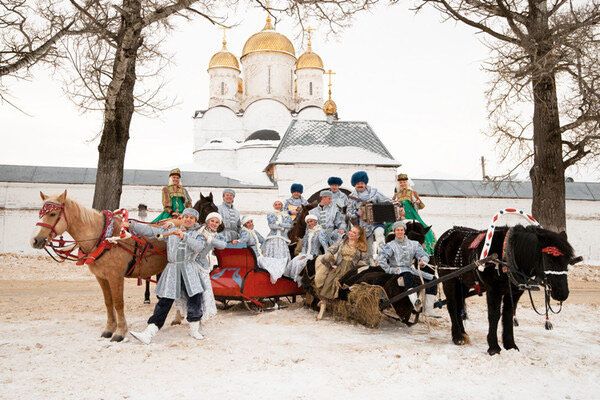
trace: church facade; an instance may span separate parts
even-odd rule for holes
[[[360,132],[355,127],[369,125],[364,122],[338,121],[337,106],[331,98],[331,82],[329,82],[329,99],[323,97],[325,71],[323,60],[313,51],[309,29],[306,51],[297,58],[294,46],[288,38],[275,30],[268,16],[264,28],[247,39],[239,58],[228,50],[225,38],[221,50],[212,56],[208,66],[209,81],[208,108],[194,113],[194,141],[193,158],[196,169],[219,172],[236,171],[235,177],[243,170],[247,181],[264,181],[265,174],[279,188],[282,196],[286,196],[290,181],[303,183],[308,191],[316,191],[324,187],[328,176],[340,176],[349,184],[351,174],[358,170],[366,170],[372,178],[371,182],[391,194],[395,184],[396,169],[400,165],[385,148],[370,127]],[[301,151],[294,151],[292,137],[303,142]],[[339,154],[343,149],[348,159],[326,156],[329,152]],[[341,140],[344,136],[344,128],[351,129],[347,133],[353,140]],[[378,144],[374,152],[373,141]],[[322,157],[314,157],[316,151]],[[282,152],[286,158],[282,162]]]

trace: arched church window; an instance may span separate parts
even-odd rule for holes
[[[268,78],[267,93],[270,94],[271,92],[271,66],[268,66]]]
[[[225,95],[225,86],[224,82],[221,82],[221,95]]]
[[[312,97],[313,93],[313,82],[309,82],[309,93]]]

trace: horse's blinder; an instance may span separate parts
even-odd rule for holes
[[[64,204],[56,203],[50,201],[46,201],[43,205],[39,212],[39,217],[40,219],[53,211],[59,210],[59,214],[56,220],[53,225],[48,224],[41,222],[36,223],[36,226],[40,226],[46,228],[50,230],[53,235],[48,239],[51,239],[58,234],[55,229],[56,226],[60,220],[63,214],[65,217],[65,221],[69,224],[66,217],[65,208]]]

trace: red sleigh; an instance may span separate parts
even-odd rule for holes
[[[222,250],[216,249],[214,251],[218,261],[218,265],[210,274],[213,291],[216,300],[222,302],[226,306],[229,301],[233,300],[242,301],[249,310],[260,311],[275,305],[278,299],[282,297],[290,297],[294,303],[297,295],[306,293],[294,281],[286,277],[279,278],[275,284],[271,284],[269,272],[258,267],[256,256],[250,248],[227,248]]]

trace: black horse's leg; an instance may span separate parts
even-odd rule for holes
[[[458,300],[458,293],[460,290],[457,279],[453,279],[443,282],[443,288],[447,301],[446,305],[451,321],[451,331],[453,343],[457,345],[464,345],[465,343],[461,327],[462,323],[460,315],[460,310],[461,304]]]
[[[488,290],[486,298],[487,298],[488,318],[489,328],[487,338],[488,346],[488,355],[494,355],[500,353],[501,349],[498,343],[497,330],[501,312],[502,294],[495,290]]]
[[[502,321],[503,332],[502,335],[503,345],[506,350],[513,349],[519,350],[515,343],[514,339],[513,322],[513,316],[516,310],[517,303],[519,299],[523,292],[515,290],[512,294],[512,299],[510,295],[505,295],[503,300]]]
[[[147,280],[146,279],[145,285],[144,304],[150,304],[150,282]]]

